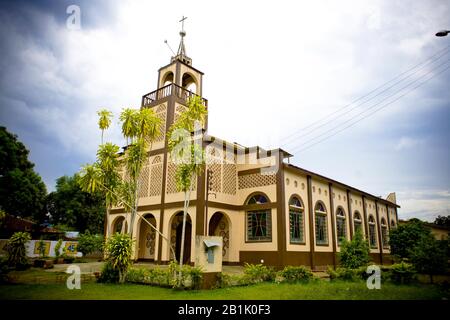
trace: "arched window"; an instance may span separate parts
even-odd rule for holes
[[[304,218],[303,216],[304,212],[304,208],[300,199],[294,196],[289,200],[289,212],[290,234],[290,243],[304,243]]]
[[[382,240],[383,248],[388,248],[389,245],[387,244],[389,243],[388,236],[386,220],[383,217],[381,220],[381,228]]]
[[[376,233],[375,220],[373,216],[371,214],[368,219],[369,229],[369,243],[371,248],[377,248],[376,237]]]
[[[341,244],[344,239],[346,239],[346,237],[345,214],[342,208],[339,207],[337,210],[336,215],[336,224],[337,232],[338,244]]]
[[[164,76],[163,85],[164,86],[168,85],[172,83],[173,83],[174,78],[174,74],[171,72],[168,73]]]
[[[253,195],[247,202],[247,204],[260,204],[267,203],[268,201],[266,197],[262,194],[256,194],[258,195]]]
[[[247,225],[246,227],[247,233],[246,237],[248,241],[253,241],[270,242],[272,239],[271,232],[272,228],[271,217],[271,209],[258,209],[254,210],[246,211],[246,217]],[[253,196],[247,201],[246,205],[260,205],[268,202],[268,198],[261,194],[258,194]]]
[[[317,202],[315,208],[315,226],[316,244],[321,245],[327,245],[328,243],[327,230],[327,214],[324,206],[322,202]]]
[[[358,231],[359,232],[362,234],[362,221],[360,213],[357,211],[355,211],[353,219],[355,235]]]
[[[393,220],[391,220],[391,227],[394,228],[396,227],[395,221]]]

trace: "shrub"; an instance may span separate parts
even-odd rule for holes
[[[409,220],[407,224],[401,224],[391,230],[389,234],[389,243],[392,255],[397,257],[401,259],[404,258],[411,259],[411,249],[415,247],[419,242],[422,238],[431,236],[430,229],[427,229],[424,223],[418,219],[413,218]]]
[[[126,277],[127,271],[131,263],[131,257],[132,251],[133,241],[128,234],[122,234],[116,233],[107,240],[106,247],[107,259],[113,268],[119,272],[119,282],[122,283],[124,282]]]
[[[411,259],[410,259],[416,270],[422,273],[430,275],[430,282],[433,283],[433,275],[445,273],[448,265],[448,260],[446,243],[442,243],[439,241],[434,239],[433,235],[429,235],[421,238],[416,245],[411,251],[410,255]]]
[[[26,254],[26,244],[31,238],[30,234],[26,232],[17,232],[12,235],[7,244],[6,251],[7,249],[7,257],[8,265],[17,269],[21,269],[25,268],[29,265],[28,260]]]
[[[100,283],[117,283],[119,280],[119,270],[113,267],[111,262],[107,261],[104,265],[99,277],[97,280]]]
[[[366,240],[364,240],[362,233],[359,231],[355,233],[355,234],[352,240],[350,241],[343,239],[341,246],[340,252],[338,254],[340,261],[340,265],[345,268],[355,269],[366,265],[370,261],[369,254],[370,251],[369,246]]]
[[[145,283],[147,279],[147,273],[145,269],[141,269],[131,268],[132,269],[128,270],[126,277],[126,281],[128,282],[137,283]]]
[[[334,270],[333,268],[329,267],[328,266],[327,272],[330,276],[331,281],[332,280],[339,279],[343,280],[354,281],[362,277],[361,270],[363,269],[354,269],[342,267],[339,267]],[[365,273],[365,268],[364,271]]]
[[[181,282],[178,281],[178,274],[179,266],[176,263],[169,265],[169,268],[165,269],[156,268],[152,269],[142,269],[132,268],[127,272],[126,281],[134,283],[147,284],[161,286],[165,287],[170,286],[174,288],[187,289],[199,289],[201,284],[202,276],[202,271],[200,267],[183,266]]]
[[[203,275],[201,267],[193,267],[189,266],[187,267],[185,273],[186,271],[187,276],[190,280],[190,287],[193,289],[199,289],[201,285],[203,277]]]
[[[282,271],[278,272],[279,277],[280,276],[286,281],[290,283],[301,282],[306,282],[313,278],[313,274],[310,270],[303,266],[286,266]]]
[[[240,284],[245,285],[257,283],[265,281],[273,281],[276,276],[276,272],[270,267],[265,266],[261,264],[251,264],[245,263],[244,268],[244,275],[240,280]]]
[[[402,262],[397,264],[393,264],[390,268],[389,274],[389,278],[395,283],[400,284],[405,284],[413,282],[416,278],[417,273],[413,265],[408,263]]]
[[[215,288],[223,288],[228,287],[232,285],[232,279],[230,275],[226,274],[222,273],[218,273]]]
[[[61,254],[61,248],[63,241],[62,239],[59,239],[56,244],[54,250],[55,257],[56,259],[60,258],[63,254],[62,252]]]
[[[8,261],[6,257],[0,257],[0,283],[5,283],[8,281],[8,277],[7,274],[9,273],[10,269],[8,266]]]
[[[81,252],[85,255],[87,255],[94,252],[103,252],[104,242],[103,236],[102,235],[94,234],[90,234],[89,232],[85,232],[87,233],[81,235],[78,240],[78,245],[77,250]]]

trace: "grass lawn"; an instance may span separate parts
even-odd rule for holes
[[[404,299],[408,300],[415,299],[427,300],[431,299],[440,300],[444,298],[449,299],[449,292],[444,290],[440,287],[432,285],[396,285],[388,283],[382,285],[380,290],[368,290],[364,281],[353,282],[316,280],[307,284],[284,284],[266,283],[245,287],[236,287],[221,289],[193,291],[180,291],[164,288],[132,284],[99,284],[94,282],[82,283],[81,290],[68,290],[64,283],[56,284],[16,284],[0,285],[0,299],[122,299],[154,299],[163,300],[170,299],[183,300],[202,299],[209,300],[213,299],[240,300],[253,299],[257,300],[264,299],[287,299],[307,300],[314,299],[351,300]]]

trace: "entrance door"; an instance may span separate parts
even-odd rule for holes
[[[184,246],[185,246],[184,250],[183,263],[187,263],[190,261],[191,247],[191,239],[192,227],[190,222],[186,221],[185,230],[185,239]],[[178,224],[176,231],[176,246],[175,250],[176,256],[177,261],[180,261],[181,246],[182,232],[182,222]]]

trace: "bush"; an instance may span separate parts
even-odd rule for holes
[[[10,269],[8,265],[8,261],[6,257],[0,257],[0,283],[4,283],[8,282],[8,278],[7,274],[9,273]]]
[[[362,277],[363,277],[362,272],[362,268],[354,269],[342,267],[339,267],[334,270],[333,268],[329,267],[328,266],[327,272],[330,276],[330,279],[333,280],[338,279],[350,281],[354,281]],[[365,269],[364,267],[364,271],[365,273]]]
[[[408,263],[402,262],[397,264],[393,264],[390,268],[389,274],[389,278],[395,283],[400,284],[405,284],[413,282],[416,279],[417,273],[413,265]]]
[[[99,277],[97,280],[100,283],[115,283],[119,282],[119,270],[113,267],[111,262],[107,261],[104,265]]]
[[[61,252],[61,248],[63,241],[62,239],[59,239],[56,244],[54,249],[55,259],[61,258],[60,257],[64,254],[62,253]]]
[[[128,269],[131,264],[131,257],[132,251],[133,241],[128,234],[122,234],[116,233],[107,240],[106,247],[107,259],[110,263],[113,268],[119,272],[119,283],[124,283]]]
[[[345,268],[355,269],[367,265],[370,260],[369,255],[370,251],[369,246],[366,240],[364,240],[362,233],[358,230],[351,241],[343,240],[340,251],[338,255],[340,261],[340,265]]]
[[[38,250],[40,258],[43,259],[45,258],[45,250],[46,248],[45,243],[42,237],[41,238],[38,243]]]
[[[265,281],[273,281],[276,276],[276,272],[270,267],[265,266],[261,264],[251,264],[245,263],[244,268],[244,275],[240,280],[240,284],[245,285],[257,283]]]
[[[201,285],[202,275],[202,270],[198,267],[192,267],[188,265],[183,266],[182,271],[181,282],[178,277],[179,266],[175,263],[171,263],[167,269],[153,268],[155,269],[142,269],[132,268],[127,272],[126,281],[128,282],[154,285],[166,287],[170,286],[174,288],[191,289],[199,289]]]
[[[78,240],[78,245],[77,250],[81,252],[85,255],[87,255],[94,252],[103,252],[104,243],[104,239],[102,235],[96,234],[90,234],[89,232],[85,232],[87,233],[81,235]]]
[[[11,237],[8,242],[6,247],[7,253],[7,257],[8,265],[17,269],[25,269],[29,265],[28,260],[26,254],[26,244],[31,238],[30,234],[26,232],[15,232]]]
[[[306,282],[312,279],[313,278],[313,274],[310,270],[303,266],[286,266],[282,271],[278,272],[278,275],[283,278],[286,282],[292,283],[299,282]]]
[[[446,243],[442,243],[439,241],[434,239],[433,235],[428,235],[421,238],[412,250],[410,250],[410,259],[416,270],[422,273],[430,275],[430,282],[433,283],[433,275],[441,274],[445,273],[448,265],[448,260]]]
[[[223,288],[228,287],[232,285],[232,278],[230,275],[222,273],[218,273],[215,288]]]

